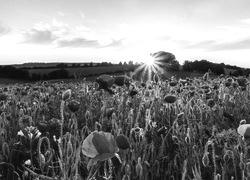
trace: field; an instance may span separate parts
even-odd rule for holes
[[[164,180],[168,179],[173,180],[210,180],[247,179],[250,175],[249,147],[250,137],[249,131],[250,125],[250,89],[246,78],[226,78],[222,77],[206,78],[197,78],[195,73],[183,74],[179,73],[178,77],[189,75],[192,77],[180,80],[173,78],[163,81],[160,76],[155,75],[152,81],[142,82],[114,77],[99,77],[98,85],[90,81],[66,82],[57,82],[49,81],[33,83],[11,84],[0,87],[0,179],[45,180],[55,180],[59,179],[68,180],[102,180],[106,179],[123,180]],[[163,76],[172,77],[174,73],[166,72]]]
[[[113,73],[119,71],[128,71],[129,68],[127,68],[123,66],[109,66],[107,67],[89,67],[83,68],[85,67],[77,68],[65,68],[68,72],[69,70],[69,75],[72,76],[75,74],[78,76],[80,75],[84,77],[84,76],[97,75],[107,73]],[[33,69],[29,70],[29,74],[37,73],[40,74],[47,74],[53,71],[58,70],[60,69],[58,68],[54,68],[52,69]]]

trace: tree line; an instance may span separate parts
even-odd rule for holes
[[[0,77],[5,78],[15,79],[19,79],[35,81],[40,80],[61,79],[65,79],[74,78],[74,76],[70,76],[69,71],[65,68],[80,67],[91,67],[96,66],[94,67],[103,66],[114,66],[114,64],[105,62],[101,63],[94,63],[96,64],[90,63],[85,66],[81,66],[80,64],[76,64],[69,66],[64,63],[60,63],[55,67],[60,69],[58,69],[42,75],[43,74],[35,73],[29,74],[28,69],[18,68],[17,68],[13,66],[0,66]],[[217,64],[219,63],[213,63],[206,60],[200,60],[190,61],[186,60],[183,64],[184,65],[181,66],[177,60],[173,60],[169,65],[164,68],[169,71],[179,71],[181,67],[182,67],[182,71],[197,72],[206,73],[209,69],[214,73],[218,75],[222,74],[226,74],[225,73],[224,69],[227,68],[235,70],[229,74],[232,76],[246,76],[248,77],[250,73],[250,69],[241,68],[236,66],[226,65],[223,63]],[[130,63],[120,63],[115,65],[126,66],[130,66],[135,68],[140,65],[138,64],[134,65],[132,61],[128,62]],[[121,73],[120,70],[119,72],[115,72],[117,73]],[[92,74],[95,75],[97,74]]]

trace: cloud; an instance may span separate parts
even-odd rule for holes
[[[39,22],[39,23],[34,24],[34,26],[30,29],[23,31],[23,43],[43,44],[52,44],[55,40],[68,33],[69,27],[68,25],[61,22],[58,22],[54,17],[51,24],[47,24]]]
[[[124,45],[123,42],[125,39],[120,39],[118,40],[112,39],[112,42],[109,44],[101,47],[120,47]]]
[[[246,38],[239,40],[232,41],[228,42],[220,42],[213,40],[208,40],[195,43],[187,42],[188,41],[183,41],[185,45],[181,46],[184,48],[189,49],[203,49],[209,51],[226,51],[231,50],[229,51],[236,50],[243,50],[250,49],[250,37],[246,37]]]
[[[250,51],[250,37],[247,37],[247,38],[232,42],[223,43],[219,44],[217,44],[213,46],[208,50],[212,51],[218,51],[235,50],[244,50],[249,49]]]
[[[187,41],[179,41],[184,44],[182,45],[184,48],[193,49],[206,49],[210,48],[218,43],[214,40],[205,40],[203,41],[202,41],[194,43]]]
[[[0,36],[4,35],[10,32],[11,31],[10,27],[9,27],[6,25],[0,22]]]
[[[79,38],[66,39],[62,39],[57,41],[58,48],[59,47],[98,47],[99,45],[98,41],[96,40],[90,40],[85,38],[77,37]]]
[[[81,48],[105,48],[114,47],[121,48],[124,44],[124,38],[113,38],[112,33],[108,34],[101,34],[94,32],[91,28],[83,26],[79,26],[73,27],[67,24],[60,22],[53,18],[51,23],[44,23],[40,22],[35,24],[32,28],[22,32],[23,38],[22,43],[28,43],[44,45],[52,45],[58,48],[64,47]]]
[[[58,38],[54,33],[47,29],[39,30],[35,29],[31,29],[30,31],[23,33],[25,41],[24,39],[25,44],[26,43],[43,44],[50,44],[55,40]]]
[[[240,21],[244,23],[250,24],[250,17],[249,19],[244,19]]]
[[[66,15],[62,12],[60,11],[56,12],[60,15],[58,16],[64,17]]]
[[[85,15],[81,10],[79,13],[82,19],[85,19],[86,16]]]

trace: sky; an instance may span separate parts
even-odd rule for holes
[[[135,62],[146,62],[150,54],[159,51],[164,51],[173,53],[181,64],[186,60],[192,61],[205,59],[212,62],[218,63],[222,63],[250,68],[250,0],[0,0],[0,64],[17,64],[31,62],[108,62],[117,63],[131,60]]]

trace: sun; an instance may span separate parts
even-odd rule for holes
[[[153,66],[155,63],[155,59],[151,56],[145,60],[145,64],[148,66]]]

